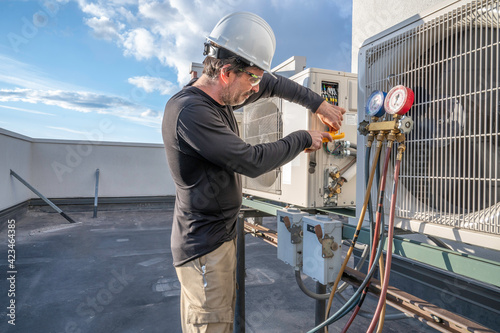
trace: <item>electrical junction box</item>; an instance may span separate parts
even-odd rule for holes
[[[342,263],[342,252],[341,248],[342,240],[342,222],[330,219],[328,216],[322,215],[303,217],[303,273],[323,284],[334,282],[340,270]]]
[[[278,258],[288,264],[296,268],[302,266],[302,218],[309,215],[308,213],[302,212],[298,209],[292,208],[282,210],[278,210],[277,213],[278,248],[277,253]]]

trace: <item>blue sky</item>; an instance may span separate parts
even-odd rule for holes
[[[338,0],[245,0],[216,0],[212,1],[188,0],[149,1],[143,0],[52,0],[22,1],[0,0],[0,127],[12,131],[35,138],[161,143],[161,119],[166,101],[189,80],[189,64],[203,61],[203,42],[218,20],[226,14],[236,11],[251,11],[264,18],[274,30],[277,42],[277,49],[272,63],[273,67],[292,56],[307,56],[307,66],[350,72],[351,23],[352,1]]]

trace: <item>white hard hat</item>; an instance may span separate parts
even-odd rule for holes
[[[206,39],[210,42],[205,44],[205,55],[215,56],[217,58],[222,58],[217,47],[227,50],[244,59],[251,66],[255,66],[270,73],[272,59],[275,51],[276,45],[275,37],[273,31],[266,21],[260,17],[252,13],[246,12],[236,12],[223,17],[216,25],[210,34]]]

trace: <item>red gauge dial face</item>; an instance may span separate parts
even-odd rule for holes
[[[408,112],[412,105],[414,100],[414,95],[412,90],[408,88],[401,85],[398,85],[391,89],[388,94],[385,100],[385,104],[386,112],[390,114],[397,114],[402,115]]]

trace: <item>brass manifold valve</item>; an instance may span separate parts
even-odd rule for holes
[[[341,177],[340,173],[337,169],[333,171],[329,172],[329,176],[333,181],[336,185],[330,185],[325,188],[328,190],[328,197],[332,197],[341,193],[342,192],[341,188],[345,181],[345,179]]]
[[[362,121],[359,125],[358,130],[360,134],[365,136],[370,135],[376,136],[381,133],[387,133],[391,134],[395,136],[397,141],[401,142],[397,137],[409,133],[413,128],[413,119],[409,116],[403,116],[395,114],[392,120],[386,121],[378,121],[378,118],[372,116],[372,122]]]

